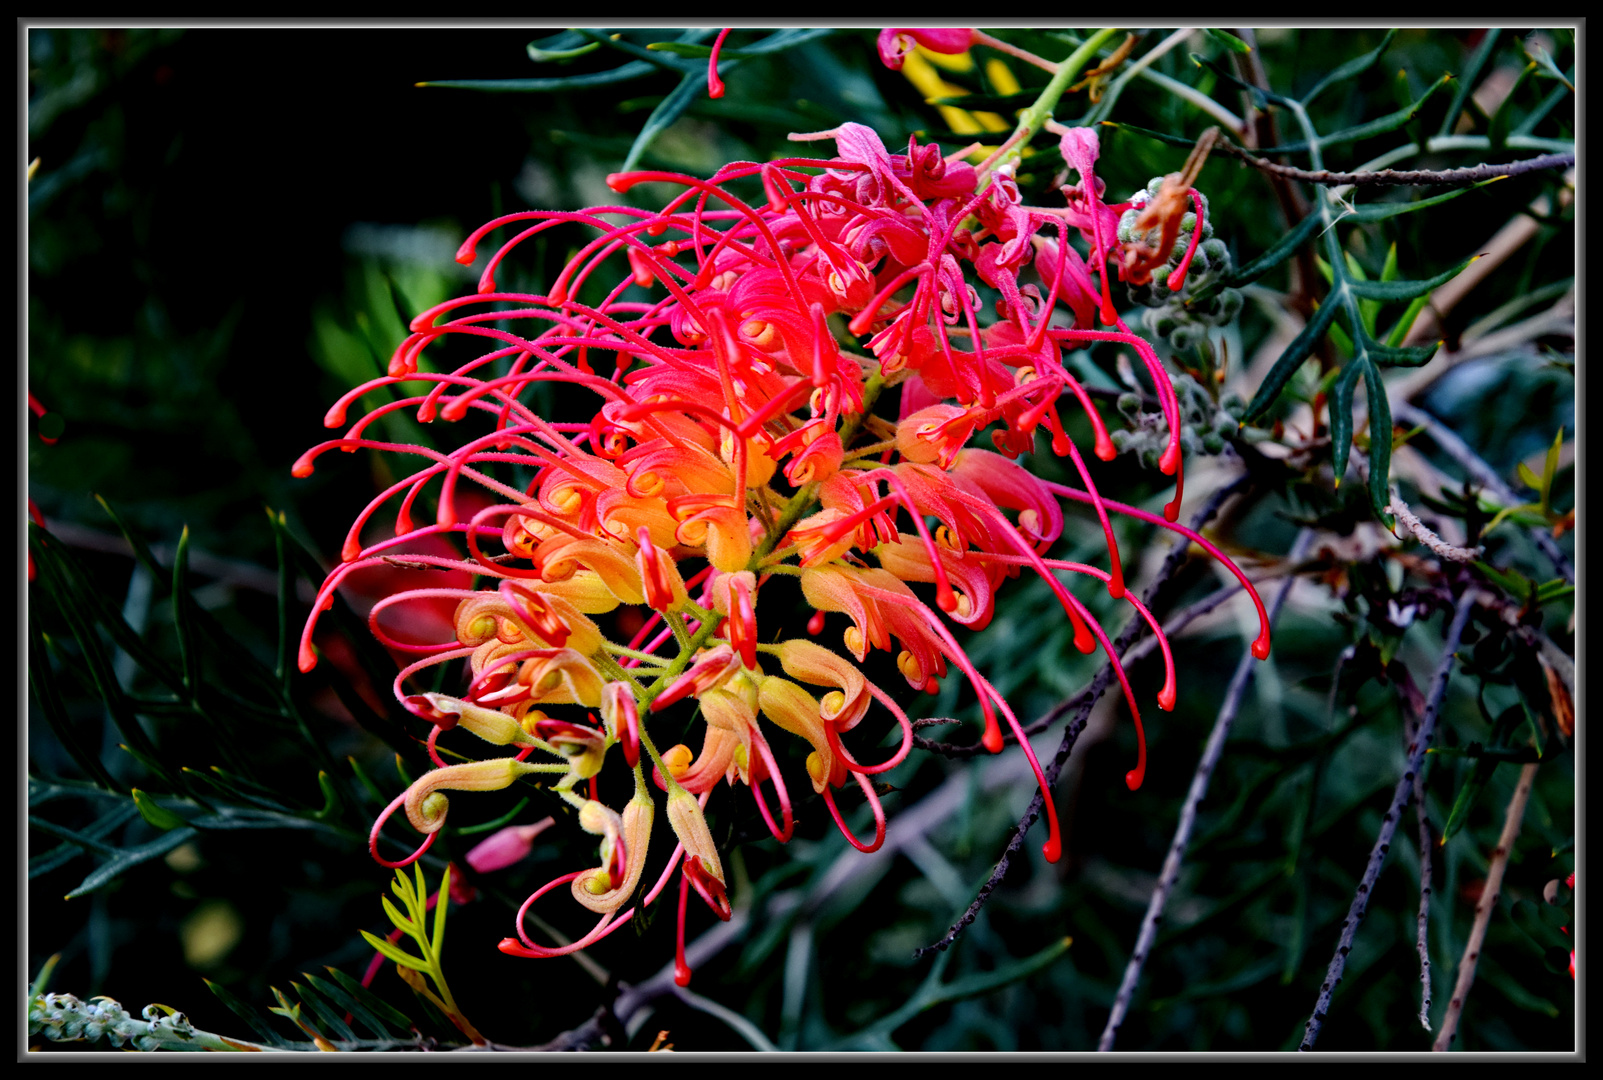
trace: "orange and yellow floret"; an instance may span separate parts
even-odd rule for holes
[[[561,949],[534,943],[520,918],[503,951],[536,958],[580,950],[626,923],[642,881],[659,787],[678,846],[640,903],[651,904],[678,871],[681,979],[685,901],[693,890],[722,918],[731,913],[723,864],[702,812],[717,783],[746,784],[775,837],[791,838],[794,804],[770,740],[773,727],[807,742],[806,777],[852,845],[869,852],[883,844],[887,824],[870,777],[901,764],[912,744],[912,724],[892,694],[865,678],[859,666],[873,648],[890,651],[910,688],[934,690],[954,666],[975,691],[984,717],[983,745],[999,752],[1006,724],[1034,769],[1045,800],[1048,859],[1062,850],[1052,797],[1016,715],[961,649],[950,627],[985,628],[1000,584],[1029,566],[1053,587],[1083,652],[1112,648],[1099,623],[1057,576],[1063,569],[1097,578],[1159,629],[1125,585],[1109,511],[1179,527],[1179,409],[1158,356],[1112,312],[1106,268],[1128,263],[1115,238],[1119,207],[1101,202],[1094,133],[1079,128],[1063,138],[1064,157],[1081,175],[1061,208],[1026,207],[1004,169],[989,175],[926,145],[893,156],[867,127],[836,129],[837,158],[730,164],[709,180],[659,171],[612,176],[616,192],[650,180],[683,188],[661,211],[615,206],[506,214],[473,233],[457,257],[468,264],[490,231],[517,230],[489,259],[477,292],[419,314],[385,375],[349,392],[326,415],[329,427],[344,426],[349,405],[378,390],[380,403],[296,464],[303,477],[323,452],[369,448],[413,456],[419,465],[359,515],[302,637],[300,667],[313,666],[312,626],[350,572],[394,558],[474,574],[495,587],[411,589],[374,606],[370,628],[390,648],[418,656],[394,680],[397,700],[431,726],[426,744],[437,766],[403,791],[374,825],[369,848],[381,864],[406,865],[424,852],[446,820],[449,791],[495,790],[542,772],[600,842],[600,864],[549,882],[524,905],[567,883],[575,900],[601,917],[591,932]],[[1134,348],[1156,384],[1172,440],[1160,466],[1178,485],[1163,518],[1102,498],[1056,410],[1066,393],[1081,403],[1104,461],[1115,451],[1084,389],[1062,364],[1062,348],[1109,339]],[[544,295],[498,292],[494,277],[508,254],[543,231],[580,225],[592,234]],[[775,574],[797,577],[819,634],[825,613],[845,614],[844,654],[803,638],[763,644],[758,599]],[[367,432],[376,419],[405,408],[421,422],[474,420],[468,440],[453,452],[379,440]],[[1064,528],[1063,498],[1089,504],[1108,538],[1107,570],[1047,557]],[[380,624],[382,612],[417,601],[457,601],[452,641],[402,641]],[[901,725],[900,747],[883,761],[859,762],[847,738],[877,702]],[[650,718],[693,699],[706,723],[700,750],[652,743]],[[634,774],[634,796],[620,812],[575,789],[601,771],[614,744]],[[1042,482],[1017,462],[1044,424],[1055,452],[1071,459],[1084,489]],[[557,422],[538,415],[527,401],[548,381],[593,393],[590,418]],[[435,749],[440,733],[459,726],[513,755],[447,766]],[[426,839],[411,857],[393,864],[378,854],[380,827],[398,809]],[[446,373],[421,368],[421,353],[446,337],[476,339],[484,353]],[[833,791],[851,782],[873,808],[874,836],[865,842],[846,828]],[[471,677],[460,697],[412,690],[424,669],[464,659]],[[630,642],[612,642],[592,618],[628,604],[651,612]],[[363,527],[385,506],[396,512],[394,536],[364,546]],[[458,539],[459,556],[413,553],[421,537]],[[433,523],[413,522],[418,496],[438,479]],[[971,274],[1001,294],[993,316],[982,312]],[[871,410],[892,389],[900,394],[895,423]],[[754,177],[765,199],[748,203],[730,188]],[[1175,704],[1167,642],[1161,708]],[[1113,665],[1139,729],[1135,695],[1115,657]],[[527,486],[508,484],[509,465],[533,471]],[[392,387],[422,383],[428,392],[394,399]],[[1145,741],[1127,782],[1137,787],[1145,765]],[[993,451],[969,445],[988,427]],[[1266,621],[1254,652],[1268,654]]]

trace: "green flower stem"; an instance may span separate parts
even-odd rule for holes
[[[626,657],[638,660],[643,663],[648,663],[654,666],[664,666],[669,662],[658,655],[618,645],[609,641],[602,644],[607,654]]]
[[[667,793],[670,798],[674,797],[677,792],[683,791],[664,762],[642,723],[639,732],[640,744],[644,748],[664,780],[667,788]],[[643,783],[641,770],[637,767],[637,788]]]
[[[1024,147],[1053,116],[1053,111],[1064,93],[1086,64],[1106,42],[1119,32],[1119,28],[1106,28],[1095,33],[1082,44],[1064,61],[1058,65],[1057,71],[1035,101],[1019,114],[1018,123],[1004,150],[994,159],[981,166],[984,174],[993,175],[998,170],[1018,161]]]

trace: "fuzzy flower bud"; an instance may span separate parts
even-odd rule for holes
[[[520,776],[537,771],[538,767],[510,758],[501,759],[447,766],[431,770],[413,783],[406,792],[404,806],[409,823],[419,832],[426,834],[436,832],[445,825],[448,802],[441,790],[471,791],[489,791],[506,789]]]

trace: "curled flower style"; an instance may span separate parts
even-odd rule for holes
[[[806,138],[834,140],[836,157],[729,163],[710,178],[643,170],[608,179],[620,196],[647,182],[678,189],[660,210],[618,205],[508,213],[473,231],[457,255],[467,265],[494,232],[477,293],[439,303],[413,319],[385,374],[344,395],[325,419],[344,434],[310,449],[294,467],[304,477],[331,451],[375,450],[415,463],[357,516],[301,639],[301,668],[317,663],[312,627],[351,574],[432,544],[406,560],[480,587],[402,589],[373,606],[372,633],[410,661],[395,678],[396,699],[427,725],[426,744],[435,764],[384,811],[370,838],[377,859],[381,827],[400,808],[426,847],[446,824],[446,791],[492,790],[540,778],[573,808],[578,826],[599,840],[597,863],[561,876],[529,896],[502,951],[529,958],[563,955],[606,938],[679,876],[679,966],[690,892],[724,919],[732,912],[723,860],[703,811],[719,785],[747,786],[772,834],[783,843],[816,803],[794,804],[802,773],[851,845],[875,851],[889,827],[872,778],[901,764],[912,747],[912,722],[894,694],[862,671],[870,650],[888,651],[911,691],[933,691],[955,670],[977,698],[986,749],[999,752],[1011,731],[1044,792],[1048,858],[1061,854],[1058,820],[1043,772],[1011,707],[968,658],[953,627],[982,632],[1007,581],[1028,569],[1042,577],[1061,604],[1080,652],[1107,651],[1139,733],[1138,696],[1095,617],[1069,584],[1087,576],[1157,630],[1166,665],[1158,706],[1172,709],[1177,694],[1168,644],[1152,615],[1127,589],[1112,517],[1132,517],[1186,533],[1246,581],[1219,551],[1175,522],[1182,483],[1177,395],[1157,354],[1111,307],[1110,273],[1132,283],[1171,257],[1187,205],[1206,213],[1189,167],[1144,208],[1104,201],[1094,131],[1065,132],[1060,152],[1078,177],[1057,208],[1025,205],[1007,168],[976,167],[915,141],[893,155],[870,128],[849,124]],[[1171,439],[1159,465],[1177,484],[1161,517],[1104,497],[1058,409],[1079,405],[1101,462],[1116,456],[1107,428],[1062,354],[1100,341],[1133,348],[1153,380]],[[522,923],[530,905],[562,886],[600,921],[569,946],[538,945]],[[577,251],[543,293],[505,292],[496,284],[505,262],[548,233]],[[774,639],[779,617],[759,599],[775,576],[797,578],[815,636],[833,614],[843,651],[804,638]],[[464,431],[451,450],[383,440],[373,424],[398,411]],[[1106,537],[1106,565],[1066,562],[1051,553],[1070,526],[1062,502],[1086,504],[1078,519]],[[917,42],[944,52],[968,48],[970,31],[886,31],[879,42],[889,64]],[[704,724],[697,748],[652,742],[657,716],[697,708]],[[634,796],[619,812],[595,797],[614,744],[634,777]],[[897,750],[870,761],[855,729],[882,708],[901,730]],[[460,728],[511,756],[446,765],[437,745]],[[642,897],[658,796],[678,845]],[[1045,483],[1026,466],[1041,441],[1067,460],[1078,485]],[[871,837],[849,827],[836,793],[855,785],[874,819]],[[430,640],[409,609],[456,604],[446,640]],[[591,407],[559,419],[535,411],[551,383]],[[465,662],[469,681],[457,693],[436,692],[439,665]],[[533,838],[516,832],[480,857],[503,866]],[[614,642],[599,617],[629,607],[633,638]],[[478,346],[477,357],[452,368],[440,360],[444,343]],[[1126,782],[1139,786],[1147,755],[1144,737]],[[1268,654],[1262,603],[1256,655]],[[1120,216],[1139,213],[1121,241]],[[1001,299],[982,306],[978,284]]]

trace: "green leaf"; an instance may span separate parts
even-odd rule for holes
[[[1369,411],[1370,438],[1370,461],[1369,484],[1372,506],[1377,516],[1389,529],[1394,526],[1387,509],[1390,502],[1389,469],[1392,450],[1392,419],[1384,384],[1378,366],[1366,361],[1363,365],[1366,388],[1366,400]]]
[[[1491,118],[1488,133],[1492,151],[1502,151],[1509,134],[1519,92],[1537,70],[1537,66],[1534,62],[1529,64],[1523,69]]]
[[[1266,252],[1251,262],[1237,269],[1227,280],[1227,286],[1238,288],[1256,281],[1268,271],[1286,260],[1310,238],[1321,222],[1321,216],[1316,212],[1310,212]]]
[[[1430,361],[1440,348],[1441,342],[1434,342],[1426,346],[1410,347],[1394,347],[1388,344],[1382,344],[1365,334],[1358,350],[1376,364],[1392,367],[1419,367]]]
[[[1352,214],[1348,215],[1348,220],[1366,223],[1371,223],[1441,204],[1460,197],[1468,192],[1503,179],[1498,177],[1450,190],[1442,194],[1426,198],[1399,202],[1373,203],[1357,206]]]
[[[416,936],[417,926],[414,920],[397,909],[388,897],[381,896],[381,905],[394,926],[411,936]]]
[[[1552,484],[1558,467],[1564,436],[1564,428],[1560,427],[1556,433],[1555,438],[1546,455],[1543,473],[1539,490],[1541,495],[1540,510],[1544,516],[1551,515],[1551,500]]]
[[[64,579],[64,568],[55,557],[55,540],[29,522],[30,535],[40,539],[35,549],[39,577],[51,594],[57,609],[76,639],[97,692],[106,705],[108,713],[136,756],[173,788],[182,786],[167,769],[130,707],[129,703],[87,615],[75,601]]]
[[[1536,64],[1542,74],[1563,84],[1572,94],[1575,88],[1570,78],[1565,75],[1558,67],[1553,59],[1539,43],[1526,50],[1526,55]]]
[[[347,994],[377,1019],[402,1031],[408,1031],[415,1027],[414,1023],[405,1015],[381,999],[355,979],[336,968],[331,966],[326,968],[330,975]],[[353,1007],[352,1012],[359,1019],[364,1019]]]
[[[1338,488],[1345,475],[1354,432],[1353,405],[1354,394],[1357,382],[1362,373],[1362,364],[1354,362],[1345,366],[1333,386],[1329,407],[1335,483]]]
[[[682,74],[695,74],[705,81],[705,68],[698,64],[640,46],[621,38],[609,36],[587,28],[576,28],[577,33],[610,48],[662,69]],[[690,29],[683,32],[678,40],[682,43],[696,43],[714,35],[717,31],[710,29]]]
[[[1554,88],[1513,130],[1511,134],[1515,136],[1529,136],[1557,105],[1572,93],[1569,83],[1567,82]],[[1573,81],[1574,71],[1573,65],[1568,75]]]
[[[705,73],[692,73],[684,76],[679,84],[654,110],[634,141],[619,171],[627,172],[631,171],[656,137],[678,120],[705,87]]]
[[[1495,50],[1500,33],[1497,28],[1485,31],[1483,37],[1458,80],[1450,106],[1437,135],[1446,136],[1452,134],[1473,87],[1487,61]]]
[[[1562,578],[1556,578],[1541,585],[1537,592],[1537,599],[1539,603],[1546,603],[1571,596],[1575,593],[1575,586],[1569,583]]]
[[[1372,51],[1338,66],[1322,79],[1302,98],[1302,103],[1305,107],[1326,90],[1337,83],[1357,77],[1371,68],[1385,52],[1398,31],[1390,28],[1386,33],[1378,47]]]
[[[427,961],[411,955],[397,945],[364,930],[360,930],[361,935],[378,952],[387,958],[405,967],[424,972],[428,972],[432,967]]]
[[[1127,123],[1111,121],[1100,121],[1098,127],[1131,132],[1165,144],[1193,149],[1197,140],[1169,134]],[[975,98],[966,96],[958,100],[971,103]]]
[[[354,756],[348,756],[347,759],[356,778],[371,798],[373,802],[382,804],[388,801],[373,781],[368,777],[366,772]]]
[[[139,813],[144,820],[158,829],[165,830],[181,827],[186,824],[185,819],[173,812],[160,806],[150,795],[137,788],[132,788],[131,795]]]
[[[1514,571],[1501,571],[1482,561],[1477,560],[1471,564],[1485,576],[1487,580],[1496,585],[1512,597],[1523,602],[1529,594],[1529,581]]]
[[[443,944],[446,922],[446,914],[449,903],[449,889],[452,871],[451,866],[447,864],[437,896],[431,948],[433,956],[437,961],[443,954]]]
[[[1213,28],[1205,28],[1205,31],[1210,38],[1230,51],[1238,53],[1248,53],[1252,51],[1251,46],[1241,39],[1225,30]]]
[[[1413,119],[1436,92],[1454,78],[1451,74],[1445,74],[1428,88],[1420,97],[1407,106],[1374,120],[1319,137],[1319,144],[1322,149],[1366,139],[1402,128]],[[1306,152],[1310,145],[1305,139],[1258,151],[1263,156],[1291,153]]]
[[[127,525],[123,519],[103,497],[97,494],[93,497],[111,519],[135,553],[136,559],[142,564],[155,580],[160,581],[164,577],[164,572],[155,559],[153,554],[142,538]]]
[[[105,769],[97,754],[81,743],[61,700],[55,674],[48,655],[48,639],[34,620],[30,620],[29,680],[35,696],[50,727],[60,744],[93,782],[105,790],[116,792],[123,790]]]
[[[102,887],[124,872],[148,860],[164,855],[197,835],[196,830],[190,827],[174,828],[148,843],[135,848],[121,849],[110,859],[90,874],[74,889],[65,895],[69,899],[85,895]]]
[[[1522,462],[1517,464],[1517,473],[1523,483],[1531,490],[1541,492],[1543,485],[1542,480],[1531,468]]]
[[[404,1026],[399,1033],[394,1030],[351,994],[339,985],[309,973],[303,973],[303,977],[315,991],[349,1014],[380,1039],[389,1039],[406,1032]]]
[[[583,35],[568,30],[530,43],[525,47],[529,59],[535,63],[567,61],[584,55],[600,48],[600,43],[591,41],[587,42]]]
[[[1376,281],[1348,281],[1348,287],[1352,293],[1362,298],[1387,301],[1413,298],[1425,294],[1452,279],[1481,256],[1477,255],[1432,278],[1416,280],[1380,282]]]
[[[644,46],[647,50],[670,53],[689,59],[709,59],[712,52],[711,47],[680,42],[653,42]],[[736,50],[720,50],[720,58],[742,58],[750,54]]]
[[[1331,323],[1338,305],[1328,296],[1326,301],[1314,314],[1307,324],[1276,361],[1245,410],[1246,419],[1256,419],[1272,405],[1290,378],[1313,351],[1319,340]]]
[[[225,987],[218,983],[202,978],[207,986],[223,1003],[252,1029],[266,1044],[279,1049],[287,1049],[295,1045],[285,1039],[274,1030],[270,1022],[260,1012],[237,997]]]
[[[292,981],[291,985],[303,1002],[311,1008],[323,1022],[325,1031],[331,1032],[336,1040],[347,1042],[357,1042],[357,1036],[336,1010],[330,1008],[314,990]]]
[[[1385,344],[1387,348],[1399,348],[1406,337],[1420,314],[1428,304],[1429,299],[1428,295],[1423,295],[1412,300],[1403,314],[1387,336]]]
[[[172,573],[172,615],[177,634],[185,687],[192,701],[198,693],[200,684],[199,655],[195,646],[192,621],[189,616],[191,603],[187,583],[189,531],[187,524],[183,527],[177,546]]]
[[[569,92],[625,82],[655,73],[658,69],[648,63],[633,61],[607,71],[563,77],[495,80],[447,80],[419,82],[418,87],[463,89],[494,93],[546,93]]]
[[[340,797],[332,779],[326,771],[320,770],[318,776],[319,785],[324,798],[324,804],[321,810],[313,812],[311,816],[318,821],[326,821],[337,815],[341,805]]]
[[[1223,65],[1211,59],[1192,52],[1189,56],[1195,65],[1207,68],[1226,81],[1243,89],[1250,95],[1258,108],[1263,108],[1270,102],[1288,107],[1296,105],[1291,99],[1246,82],[1239,78]]]

